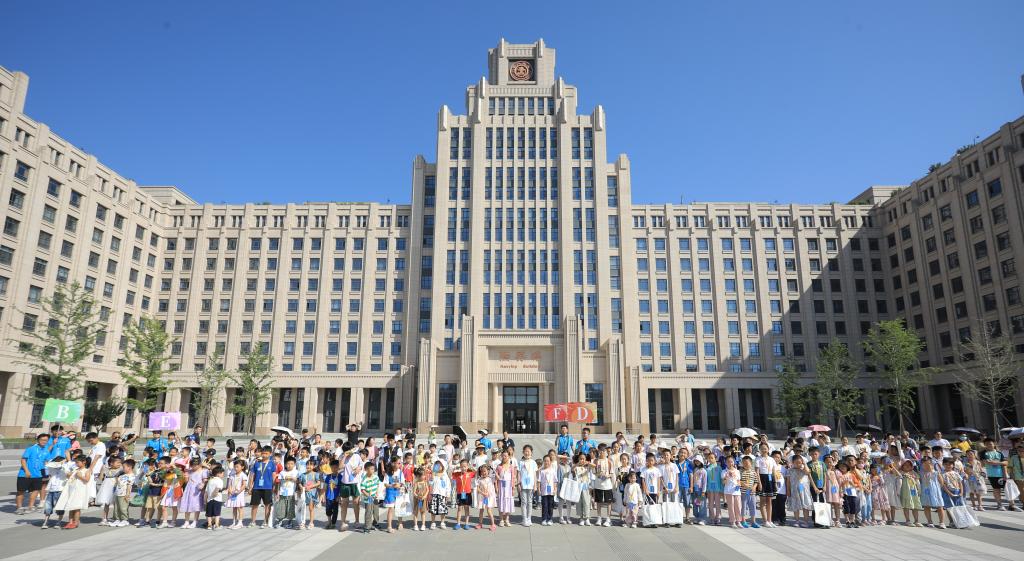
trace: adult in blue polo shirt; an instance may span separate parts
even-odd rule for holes
[[[477,444],[482,445],[486,452],[490,452],[493,446],[493,442],[488,438],[489,431],[482,429],[477,432],[480,434],[480,438],[477,440]]]
[[[581,440],[577,442],[575,447],[576,451],[586,454],[589,454],[591,450],[596,449],[598,445],[589,438],[591,432],[589,428],[586,427],[582,429]]]
[[[28,508],[33,508],[43,487],[43,478],[45,474],[45,464],[50,458],[52,448],[48,446],[50,438],[48,434],[42,433],[36,436],[36,444],[26,448],[21,457],[20,466],[17,476],[16,499],[16,514],[24,514],[26,510],[22,508],[25,493],[29,492]]]
[[[560,427],[560,434],[556,440],[556,450],[558,455],[571,455],[575,449],[575,442],[572,436],[568,434],[569,430],[567,424],[562,424]]]
[[[169,441],[163,437],[160,430],[152,430],[154,438],[149,439],[146,444],[146,446],[153,449],[157,453],[157,457],[162,457],[167,454],[170,447]]]

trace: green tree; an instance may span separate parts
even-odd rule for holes
[[[844,426],[847,421],[862,413],[864,409],[861,399],[863,391],[854,384],[860,370],[860,365],[850,355],[848,347],[837,339],[833,339],[827,346],[819,351],[816,368],[817,378],[813,386],[812,393],[819,406],[823,416],[838,427],[839,436],[842,436]]]
[[[84,407],[83,416],[83,423],[84,427],[94,427],[99,430],[104,429],[108,423],[124,412],[125,408],[125,403],[116,399],[109,399],[111,400],[100,402],[87,402]]]
[[[915,411],[914,391],[929,379],[932,371],[930,368],[921,368],[918,361],[918,355],[924,350],[924,343],[914,331],[906,328],[902,319],[880,321],[872,326],[863,343],[868,362],[877,368],[881,376],[887,383],[891,391],[887,395],[886,404],[896,412],[900,433],[904,430],[904,417]]]
[[[777,397],[774,409],[774,413],[770,420],[774,422],[784,424],[788,428],[798,424],[804,419],[809,403],[809,395],[808,388],[801,384],[801,375],[792,361],[787,361],[781,370],[777,370]]]
[[[210,358],[204,368],[196,373],[195,377],[196,389],[192,391],[192,399],[198,418],[192,420],[193,424],[200,424],[209,429],[209,422],[214,410],[222,406],[220,392],[225,386],[230,373],[225,370],[222,360],[222,354],[218,349]]]
[[[252,351],[245,357],[245,361],[238,369],[230,374],[230,378],[236,386],[236,390],[242,397],[241,401],[232,406],[232,411],[245,419],[249,434],[255,434],[257,416],[271,401],[272,394],[271,386],[273,382],[271,371],[273,362],[267,351],[265,343],[257,343]]]
[[[84,364],[94,354],[97,343],[106,335],[106,326],[96,313],[93,294],[76,282],[69,285],[57,283],[52,297],[40,299],[41,314],[37,314],[37,321],[47,321],[46,328],[23,329],[24,339],[16,341],[21,358],[13,361],[28,368],[33,380],[27,389],[18,392],[19,397],[34,404],[42,404],[48,398],[68,400],[84,400],[87,376]]]
[[[999,435],[999,415],[1008,398],[1012,403],[1020,373],[1020,366],[1015,359],[1013,342],[1008,336],[995,333],[989,325],[980,321],[979,335],[970,337],[960,345],[963,351],[954,373],[962,395],[977,401],[990,411],[993,433]]]
[[[144,427],[150,413],[156,411],[162,397],[167,391],[170,385],[168,377],[173,370],[169,367],[171,337],[167,333],[160,321],[150,317],[142,317],[138,324],[130,323],[126,330],[127,343],[121,363],[122,367],[121,375],[127,385],[136,388],[137,397],[127,399],[127,403],[140,413],[140,430]]]

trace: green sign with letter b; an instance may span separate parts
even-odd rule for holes
[[[81,418],[83,410],[83,405],[79,402],[54,399],[46,399],[42,416],[42,420],[52,422],[72,423]]]

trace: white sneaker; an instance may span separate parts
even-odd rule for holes
[[[172,526],[168,523],[169,522],[164,521],[157,527],[160,529],[168,528]]]
[[[564,525],[568,523],[567,519],[564,517],[560,517],[560,523]]]
[[[585,526],[590,526],[592,525],[590,520],[588,519],[586,519],[585,522]]]
[[[98,524],[100,526],[108,526],[110,525],[107,519],[103,518]]]
[[[443,520],[440,525],[441,530],[442,529],[446,529],[448,528],[445,522]]]
[[[432,530],[436,530],[437,528],[437,524],[435,523],[431,523],[430,529]]]
[[[611,521],[610,519],[606,519],[603,524],[604,527],[610,527],[611,525]]]
[[[523,526],[528,527],[532,526],[532,521],[531,521],[528,519],[523,522]]]

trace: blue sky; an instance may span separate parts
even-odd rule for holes
[[[27,113],[138,184],[175,184],[202,202],[350,200],[409,201],[412,158],[421,153],[433,160],[437,112],[442,103],[464,113],[465,87],[486,73],[486,52],[502,36],[514,43],[542,38],[558,51],[557,73],[579,87],[582,112],[602,103],[607,113],[609,156],[627,152],[633,163],[633,200],[642,203],[710,200],[804,202],[846,201],[871,184],[907,183],[922,175],[930,163],[947,160],[958,147],[1024,113],[1020,77],[1024,70],[1019,24],[1024,20],[1024,1],[818,2],[516,2],[452,2],[363,3],[345,2],[18,2],[5,5],[5,16],[23,30],[0,50],[0,65],[31,75]]]

